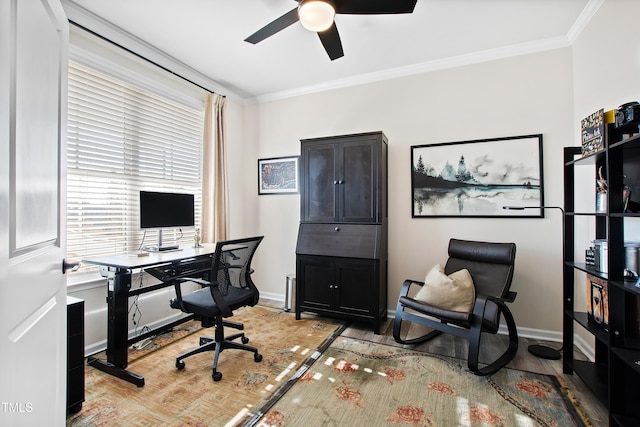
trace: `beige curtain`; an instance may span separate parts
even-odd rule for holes
[[[203,193],[202,216],[202,228],[201,233],[202,241],[208,243],[214,243],[228,238],[228,202],[227,173],[225,149],[224,122],[225,98],[217,94],[207,94],[205,110],[203,156]]]

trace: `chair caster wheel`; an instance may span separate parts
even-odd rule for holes
[[[183,361],[176,361],[176,363],[175,365],[178,370],[181,370],[185,368],[185,362]]]
[[[254,361],[257,362],[261,362],[263,358],[262,354],[256,353],[254,355]]]
[[[243,344],[247,344],[249,342],[249,338],[247,337],[242,337],[241,341]]]
[[[218,372],[214,372],[212,375],[213,380],[216,382],[220,381],[222,378],[222,373]]]

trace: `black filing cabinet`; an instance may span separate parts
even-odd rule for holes
[[[74,414],[80,410],[84,401],[84,301],[74,297],[67,296],[67,411]]]

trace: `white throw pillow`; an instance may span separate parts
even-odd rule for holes
[[[468,270],[464,269],[454,272],[447,276],[444,272],[442,265],[438,264],[427,273],[425,279],[425,283],[413,299],[423,301],[435,307],[452,311],[465,312],[471,312],[475,301],[475,290],[472,278]]]

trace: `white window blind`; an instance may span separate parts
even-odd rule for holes
[[[151,246],[157,243],[157,230],[150,230],[144,233],[139,224],[139,190],[195,194],[195,216],[196,228],[200,226],[201,198],[201,170],[203,111],[184,106],[81,65],[70,61],[68,87],[67,172],[67,257],[80,258],[135,252],[140,246]],[[163,230],[163,243],[193,244],[194,228],[179,230]]]

